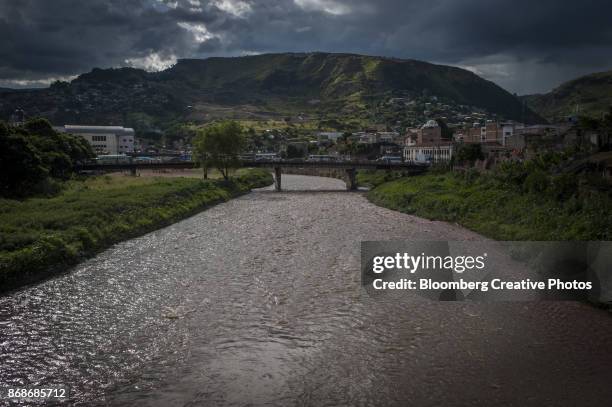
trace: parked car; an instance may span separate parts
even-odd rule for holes
[[[280,158],[277,153],[257,153],[255,156],[255,160],[258,161],[272,161],[279,160]]]
[[[310,155],[307,161],[316,162],[324,162],[335,161],[335,159],[333,156],[327,155]]]
[[[400,164],[403,162],[402,157],[394,156],[382,156],[375,161],[380,162],[391,164]]]

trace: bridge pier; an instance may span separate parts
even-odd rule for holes
[[[281,191],[281,184],[282,178],[281,167],[279,166],[275,166],[274,169],[274,175],[275,189],[278,193],[279,192]]]
[[[347,180],[346,185],[347,183],[347,190],[352,191],[357,190],[357,185],[356,174],[357,172],[355,168],[348,168],[350,169],[346,169]]]

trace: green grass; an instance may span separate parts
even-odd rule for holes
[[[402,177],[402,173],[396,171],[374,170],[359,170],[357,173],[357,182],[360,186],[369,187],[375,187],[382,184]]]
[[[564,200],[555,199],[546,194],[526,193],[513,188],[508,188],[487,176],[480,176],[468,181],[461,175],[447,173],[438,175],[434,174],[399,179],[381,184],[369,192],[368,197],[373,203],[392,209],[430,219],[458,223],[485,236],[499,240],[610,240],[612,236],[612,201],[606,194],[594,193],[580,199],[574,197]]]
[[[231,181],[215,180],[206,181],[194,178],[128,177],[117,177],[105,176],[70,182],[59,195],[51,198],[34,198],[21,201],[1,199],[0,204],[0,292],[43,278],[98,252],[117,242],[143,234],[190,216],[207,207],[247,192],[252,188],[269,185],[272,181],[271,175],[263,170],[239,170]]]

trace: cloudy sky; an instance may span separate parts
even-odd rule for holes
[[[334,0],[15,0],[1,0],[0,5],[0,86],[19,87],[46,86],[54,79],[67,80],[94,67],[134,66],[151,70],[163,69],[173,64],[177,58],[246,55],[270,52],[307,51],[349,52],[417,59],[465,67],[513,92],[521,94],[547,91],[564,81],[586,73],[612,69],[612,3],[607,0]]]

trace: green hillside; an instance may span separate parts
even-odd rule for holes
[[[545,94],[529,95],[523,97],[526,101],[529,107],[550,121],[561,120],[570,115],[584,115],[598,118],[612,106],[612,71],[608,71],[589,75],[564,83],[549,93]]]
[[[412,98],[427,94],[436,96],[456,104],[483,109],[502,118],[537,122],[543,120],[528,109],[524,113],[520,101],[497,85],[463,69],[417,61],[347,54],[309,53],[285,53],[229,58],[185,59],[165,71],[153,73],[131,68],[109,69],[96,69],[68,83],[57,83],[46,89],[23,92],[3,93],[0,97],[0,117],[5,118],[17,107],[21,107],[30,115],[41,115],[56,123],[124,124],[140,128],[162,126],[181,120],[203,121],[218,117],[259,118],[265,119],[300,113],[318,115],[357,118],[363,117],[382,101],[392,97]]]

